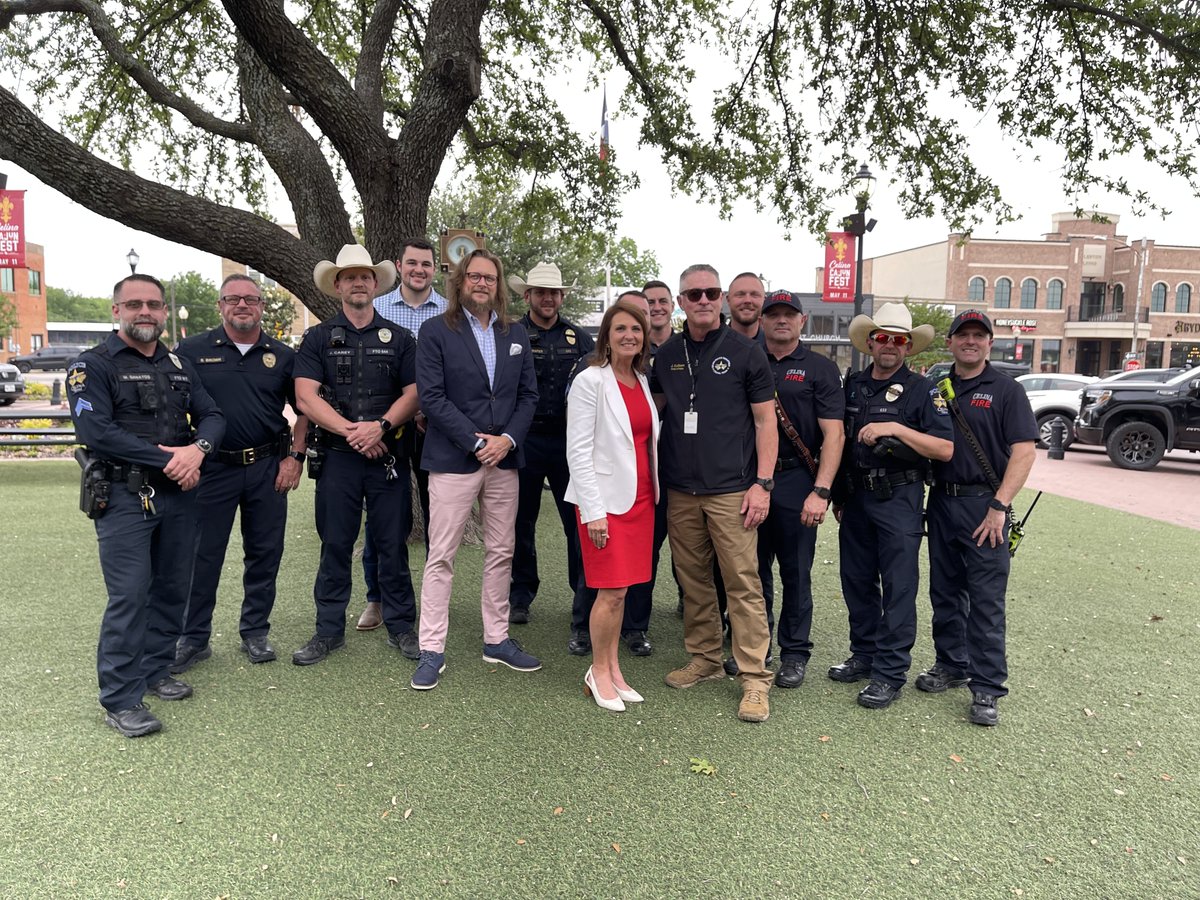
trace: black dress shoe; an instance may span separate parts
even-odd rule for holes
[[[105,723],[127,738],[133,738],[143,736],[161,730],[162,724],[144,703],[122,711],[116,712],[106,711]]]
[[[830,679],[844,683],[853,683],[869,677],[870,671],[870,664],[860,659],[852,657],[841,664],[830,667],[827,674]]]
[[[169,668],[170,674],[180,674],[187,671],[197,663],[212,657],[212,651],[210,643],[202,646],[184,643],[179,643],[177,647],[174,661]]]
[[[530,611],[528,607],[510,607],[509,620],[509,624],[528,624],[530,620]]]
[[[969,679],[961,675],[954,675],[942,667],[935,665],[926,671],[919,674],[915,680],[916,687],[924,692],[937,693],[943,692],[950,688],[959,687],[968,684]]]
[[[774,681],[775,685],[782,688],[797,688],[803,683],[806,672],[806,663],[800,659],[784,659]]]
[[[170,701],[183,700],[193,695],[193,688],[187,683],[169,676],[147,686],[147,692],[163,700]]]
[[[858,704],[867,708],[878,709],[886,708],[892,704],[898,695],[901,689],[884,682],[872,680],[858,695],[857,700]]]
[[[629,650],[634,656],[645,657],[652,655],[653,651],[653,647],[651,643],[647,638],[645,632],[638,631],[625,634],[623,638]]]
[[[324,659],[333,651],[344,647],[345,643],[344,637],[325,637],[318,635],[314,635],[307,644],[293,653],[293,664],[303,666],[312,665]]]
[[[388,641],[388,645],[393,648],[398,649],[405,658],[412,660],[418,660],[420,657],[419,641],[417,635],[414,631],[410,630],[401,634],[395,634],[389,635]]]
[[[998,697],[977,692],[972,692],[972,703],[970,709],[969,718],[972,723],[984,726],[996,726],[999,719],[997,705]]]
[[[592,647],[589,631],[580,630],[572,633],[571,637],[567,644],[567,649],[569,654],[579,656],[585,656],[591,653]]]
[[[277,660],[277,653],[270,644],[266,635],[260,635],[242,639],[241,650],[247,654],[250,662],[256,664]]]

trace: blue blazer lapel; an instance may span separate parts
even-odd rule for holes
[[[506,332],[501,333],[498,319],[492,326],[496,348],[496,362],[493,386],[497,387],[503,383],[502,377],[509,360],[510,347],[513,345],[511,328]]]
[[[459,333],[460,340],[464,343],[469,354],[474,361],[485,384],[487,383],[487,372],[480,348],[473,332],[473,327],[466,317],[471,314],[464,312],[464,319],[460,322]]]

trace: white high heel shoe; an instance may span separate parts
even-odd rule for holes
[[[644,697],[635,690],[631,688],[627,689],[622,689],[614,684],[614,687],[617,692],[619,699],[626,703],[639,703],[644,702]]]
[[[599,707],[612,711],[625,711],[625,706],[621,696],[610,699],[606,699],[600,696],[595,684],[592,668],[590,666],[584,677],[584,694],[592,697]]]

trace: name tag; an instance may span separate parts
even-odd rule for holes
[[[698,433],[698,412],[694,411],[685,411],[683,415],[683,432],[686,434],[694,434]]]

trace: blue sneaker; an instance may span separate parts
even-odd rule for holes
[[[445,671],[445,657],[444,653],[429,651],[420,651],[419,663],[410,682],[411,689],[420,690],[430,690],[438,686],[440,674]]]
[[[517,641],[510,637],[498,644],[484,644],[483,660],[486,662],[503,664],[516,671],[529,672],[540,670],[541,666],[540,660],[523,651]]]

